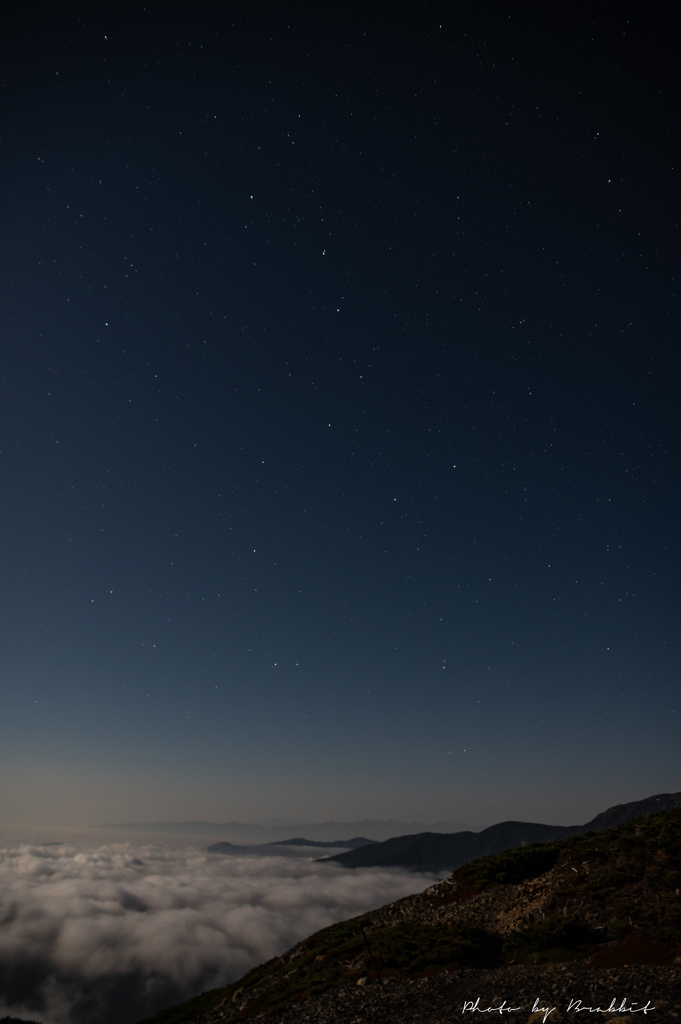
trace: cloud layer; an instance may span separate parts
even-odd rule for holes
[[[315,863],[309,856],[223,856],[194,849],[178,850],[160,846],[135,846],[125,843],[84,850],[63,846],[24,846],[0,851],[0,1017],[6,1014],[40,1020],[47,1024],[132,1024],[163,1007],[236,979],[256,964],[274,956],[316,930],[424,888],[432,878],[398,871],[359,870],[351,872],[334,865]]]

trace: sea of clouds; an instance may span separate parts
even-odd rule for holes
[[[197,850],[119,843],[86,850],[68,846],[23,845],[0,850],[0,1018],[6,1015],[55,1024],[133,1024],[167,1006],[236,979],[255,965],[277,955],[316,930],[425,888],[434,878],[398,870],[349,869],[312,860],[323,851],[220,855]]]

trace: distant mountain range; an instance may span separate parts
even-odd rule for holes
[[[303,838],[295,838],[274,843],[266,844],[272,846],[293,846],[336,847],[341,847],[349,849],[354,849],[375,844],[377,841],[361,837],[357,837],[348,840],[328,841],[329,842],[310,840]]]
[[[330,841],[312,840],[301,838],[296,838],[252,846],[241,846],[227,842],[218,842],[207,847],[207,853],[226,853],[237,855],[243,852],[255,852],[268,851],[270,847],[289,847],[336,848],[342,848],[350,850],[374,844],[376,841],[360,837],[347,840]],[[276,853],[276,849],[271,852]]]
[[[223,841],[246,844],[261,843],[280,843],[304,835],[307,840],[318,845],[317,841],[335,843],[335,837],[339,835],[369,836],[366,842],[382,841],[395,836],[426,831],[442,833],[456,833],[471,827],[460,822],[442,821],[431,823],[365,819],[351,822],[330,821],[318,823],[289,822],[281,820],[252,824],[236,821],[220,823],[199,820],[121,823],[111,824],[104,827],[129,831],[157,832],[203,836],[219,836]]]
[[[418,822],[373,821],[302,823],[285,821],[251,824],[235,821],[219,823],[198,820],[188,821],[138,822],[107,826],[123,830],[221,836],[222,841],[208,847],[209,852],[238,854],[240,846],[260,846],[273,845],[342,847],[347,851],[323,859],[349,867],[400,867],[415,871],[434,872],[450,871],[477,858],[536,842],[549,842],[587,832],[607,829],[636,818],[681,806],[681,793],[654,795],[645,799],[611,807],[583,825],[559,826],[506,820],[476,833],[457,822],[436,822],[427,827]],[[335,836],[353,834],[358,838],[339,840]]]
[[[364,867],[399,867],[417,871],[430,872],[450,871],[477,858],[500,853],[505,850],[538,842],[550,842],[576,835],[604,830],[655,813],[681,807],[681,793],[652,796],[639,801],[613,806],[583,825],[559,826],[513,821],[501,822],[478,833],[464,831],[453,834],[443,834],[430,831],[396,837],[323,859],[353,868]]]

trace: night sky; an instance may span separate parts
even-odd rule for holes
[[[496,4],[413,4],[411,18],[396,22],[394,7],[332,5],[317,12],[255,3],[90,14],[66,3],[40,23],[29,9],[4,36],[0,127],[2,222],[0,290],[1,383],[0,816],[10,821],[86,824],[142,819],[453,820],[480,826],[508,818],[579,824],[612,804],[679,789],[678,584],[678,105],[673,101],[680,16],[674,6],[605,5],[586,21],[556,3],[534,12]]]

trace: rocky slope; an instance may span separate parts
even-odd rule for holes
[[[681,809],[630,822],[613,829],[508,851],[467,864],[423,892],[316,933],[277,958],[254,969],[240,981],[155,1016],[153,1024],[226,1024],[257,1020],[274,1024],[385,1024],[399,1021],[438,1024],[486,1011],[517,1022],[547,1020],[551,1023],[586,1019],[584,1013],[598,1013],[597,1021],[619,1021],[626,1012],[642,1013],[647,1021],[681,1021]]]

